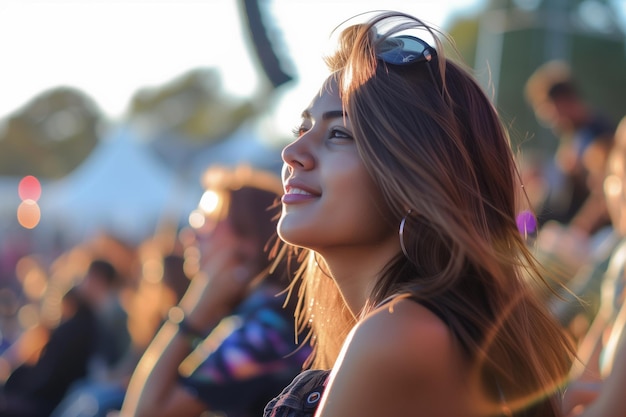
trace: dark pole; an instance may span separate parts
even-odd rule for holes
[[[272,43],[272,37],[276,42],[276,37],[278,30],[270,23],[263,21],[264,16],[259,0],[241,0],[243,3],[243,17],[249,32],[250,37],[256,54],[267,77],[274,88],[276,88],[293,80],[294,76],[284,69],[286,59],[283,55],[283,61],[282,63],[277,50],[281,46]]]

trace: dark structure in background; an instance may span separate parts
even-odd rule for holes
[[[288,65],[288,59],[282,52],[286,51],[280,43],[280,38],[278,29],[274,26],[272,20],[267,14],[267,9],[262,8],[262,1],[258,0],[241,0],[243,7],[243,17],[245,25],[243,25],[248,27],[254,50],[265,73],[272,86],[276,88],[293,80],[295,76],[292,69],[285,69]]]

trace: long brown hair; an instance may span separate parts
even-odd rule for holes
[[[518,416],[560,416],[560,399],[557,393],[569,370],[573,350],[561,328],[546,310],[527,281],[547,285],[515,221],[522,189],[509,139],[497,112],[479,85],[463,66],[445,57],[440,33],[413,17],[402,13],[384,12],[365,23],[351,26],[342,31],[337,50],[327,61],[352,124],[358,149],[366,167],[384,196],[380,209],[389,224],[397,228],[405,215],[404,242],[407,254],[399,254],[383,271],[363,313],[370,311],[389,296],[401,294],[412,297],[430,308],[446,322],[474,368],[486,397],[500,413],[503,402]],[[312,362],[313,367],[330,367],[335,360],[340,346],[356,319],[347,310],[332,279],[326,275],[322,261],[311,254],[301,290],[300,321],[303,329],[309,326],[316,349]],[[424,31],[434,39],[437,53],[431,61],[401,66],[386,63],[377,58],[377,52],[394,34],[413,29]]]

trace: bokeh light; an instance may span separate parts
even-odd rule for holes
[[[40,198],[42,190],[41,185],[38,179],[31,175],[29,175],[22,178],[19,183],[18,188],[18,192],[19,196],[23,201],[28,200],[32,200],[36,202]]]
[[[617,197],[621,193],[622,189],[622,182],[620,178],[616,175],[607,175],[604,181],[604,191],[607,196],[613,198]]]
[[[24,291],[24,293],[29,300],[34,301],[38,301],[41,299],[47,288],[47,282],[48,280],[46,272],[37,259],[31,256],[23,256],[17,263],[15,269],[16,276]]]
[[[202,210],[196,209],[198,210],[193,210],[190,214],[188,218],[189,224],[192,228],[197,229],[201,228],[204,226],[205,222],[205,216]]]
[[[163,268],[163,261],[159,258],[154,257],[144,261],[142,267],[142,275],[145,281],[152,284],[157,284],[162,281],[164,269]]]
[[[518,229],[523,236],[526,237],[533,234],[537,231],[537,221],[535,216],[533,212],[528,210],[524,210],[518,214],[516,220]]]
[[[40,209],[38,205],[35,201],[31,199],[26,200],[21,202],[17,209],[17,217],[19,224],[23,227],[27,229],[32,229],[36,227],[39,223],[41,218],[41,213]]]
[[[31,300],[41,300],[44,296],[48,287],[47,284],[47,277],[44,272],[44,271],[39,268],[33,268],[27,272],[25,276],[22,284],[25,295]]]
[[[218,207],[220,200],[220,196],[216,191],[212,190],[206,190],[202,196],[199,203],[199,207],[205,214],[209,214],[214,212]]]
[[[40,316],[38,307],[34,303],[30,303],[21,307],[18,312],[18,322],[22,328],[27,329],[35,326],[40,323]]]

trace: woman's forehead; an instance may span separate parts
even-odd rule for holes
[[[318,112],[335,111],[341,112],[343,109],[341,98],[338,92],[337,82],[330,76],[324,83],[317,94],[313,98],[305,112],[310,114]]]

